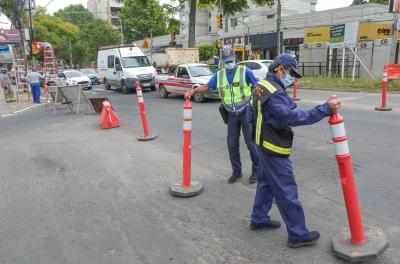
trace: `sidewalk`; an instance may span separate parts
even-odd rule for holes
[[[15,101],[13,102],[6,102],[3,98],[0,98],[0,116],[1,118],[13,115],[30,109],[35,108],[40,106],[40,104],[34,104],[30,99],[28,102],[28,98],[27,94],[21,94],[19,100],[20,98],[19,102]]]

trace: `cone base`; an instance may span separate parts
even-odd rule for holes
[[[142,135],[138,136],[137,139],[139,141],[150,141],[156,139],[158,136],[155,134],[150,134],[150,135],[146,137],[147,136]]]
[[[293,101],[300,101],[302,99],[298,98],[292,98]]]
[[[332,238],[333,248],[334,254],[338,257],[353,263],[374,260],[382,253],[387,249],[389,245],[385,235],[382,230],[377,228],[368,226],[364,226],[365,230],[366,241],[362,244],[353,244],[351,241],[351,235],[348,228],[343,228],[337,235]]]
[[[169,187],[169,190],[170,194],[174,196],[186,198],[187,197],[197,196],[197,195],[201,194],[204,189],[204,186],[201,184],[197,182],[192,182],[190,188],[183,188],[183,187],[181,183],[174,184]]]
[[[390,111],[393,109],[390,107],[375,107],[375,110],[380,111]]]

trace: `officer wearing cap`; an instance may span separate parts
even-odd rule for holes
[[[254,88],[247,117],[252,127],[252,137],[255,143],[260,165],[260,171],[250,225],[250,229],[275,229],[280,227],[280,223],[271,219],[268,214],[271,208],[273,197],[286,226],[288,233],[288,246],[293,248],[312,245],[316,243],[321,235],[316,231],[309,231],[306,226],[304,214],[302,206],[298,199],[298,193],[292,165],[289,158],[293,140],[293,134],[292,127],[303,125],[311,125],[330,115],[340,107],[340,103],[334,96],[330,96],[326,102],[307,111],[299,110],[294,102],[288,95],[285,90],[294,83],[294,78],[302,78],[297,69],[297,61],[291,54],[280,54],[269,67],[269,71],[265,80],[260,81]]]
[[[229,46],[223,46],[221,55],[225,68],[216,73],[207,84],[194,89],[188,92],[189,94],[206,92],[208,89],[217,90],[224,106],[227,112],[227,119],[228,129],[227,142],[230,160],[233,172],[228,181],[230,184],[235,182],[242,177],[242,167],[239,148],[240,130],[242,131],[248,149],[249,149],[252,162],[252,173],[249,179],[250,184],[257,182],[257,173],[258,161],[254,144],[251,139],[250,126],[246,119],[246,114],[253,86],[257,84],[258,80],[253,74],[251,70],[243,66],[237,66],[235,63],[235,54],[233,49]]]

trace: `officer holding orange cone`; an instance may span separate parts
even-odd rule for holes
[[[303,208],[298,198],[298,192],[290,156],[293,139],[292,127],[303,125],[311,125],[333,114],[340,106],[340,102],[333,96],[329,97],[326,103],[315,107],[307,111],[299,110],[285,90],[294,83],[294,78],[302,78],[297,69],[297,60],[288,54],[280,54],[270,66],[266,79],[259,82],[254,89],[247,117],[252,127],[252,136],[254,140],[259,160],[260,170],[250,226],[251,229],[275,229],[280,227],[280,223],[271,219],[268,214],[274,198],[288,232],[288,246],[293,248],[312,245],[316,243],[321,235],[316,231],[309,231],[306,226]]]

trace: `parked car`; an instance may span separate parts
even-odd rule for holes
[[[100,78],[104,80],[105,89],[109,90],[113,86],[121,89],[124,94],[128,93],[130,90],[134,91],[138,80],[143,88],[149,88],[153,90],[155,89],[155,79],[156,71],[148,59],[140,48],[135,46],[124,46],[122,47],[116,46],[114,47],[107,47],[101,48],[98,52],[98,60],[97,58],[98,71]]]
[[[90,78],[92,85],[99,84],[100,84],[100,79],[98,74],[92,69],[81,69],[80,72],[81,72],[85,75]]]
[[[247,67],[252,70],[255,76],[261,80],[266,78],[266,74],[268,73],[268,69],[269,65],[274,61],[272,60],[250,60],[246,61],[243,61],[238,63],[238,65],[243,65]]]
[[[170,75],[160,75],[156,76],[156,88],[158,89],[159,93],[162,98],[167,98],[169,93],[181,94],[185,94],[187,90],[197,87],[204,84],[207,84],[213,75],[207,64],[192,63],[194,64],[181,64],[177,66],[174,72]],[[196,93],[194,96],[194,100],[197,102],[203,102],[207,98],[219,98],[218,91],[213,92],[209,91],[205,93]]]
[[[61,84],[66,86],[71,85],[82,85],[84,89],[90,89],[92,88],[92,84],[90,79],[82,73],[80,71],[72,70],[67,70],[62,73],[59,73],[58,77],[60,78]]]

